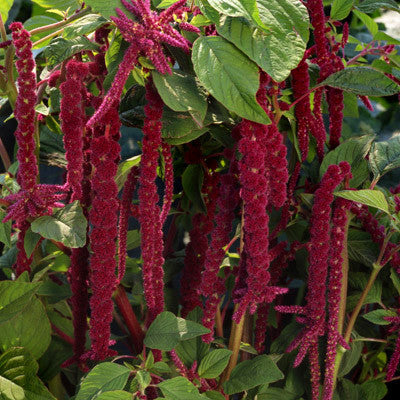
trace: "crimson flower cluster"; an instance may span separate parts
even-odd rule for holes
[[[158,150],[161,145],[161,134],[163,106],[163,102],[153,86],[153,82],[149,82],[146,86],[146,95],[147,103],[145,107],[145,119],[143,128],[142,157],[139,184],[139,220],[141,228],[141,238],[143,265],[142,265],[144,288],[144,294],[148,308],[149,316],[148,323],[151,323],[158,314],[163,311],[164,304],[163,287],[163,237],[158,200],[157,186],[155,182],[157,175],[157,168],[159,155]]]
[[[85,356],[95,360],[102,360],[116,353],[108,348],[113,343],[110,339],[110,324],[113,318],[112,314],[113,310],[112,294],[116,286],[116,278],[115,274],[116,264],[115,258],[116,248],[115,242],[117,235],[118,189],[115,180],[119,158],[120,148],[118,143],[120,123],[117,107],[113,106],[103,119],[103,123],[96,126],[93,130],[94,136],[91,142],[91,162],[94,168],[94,172],[91,182],[93,194],[92,208],[89,213],[89,221],[92,227],[90,234],[91,251],[90,264],[90,285],[93,293],[90,300],[91,316],[90,325],[91,351]]]
[[[134,15],[135,21],[129,19],[118,7],[116,10],[118,17],[111,17],[121,33],[123,37],[130,45],[126,52],[115,77],[113,84],[108,92],[99,108],[88,122],[88,126],[93,126],[115,102],[119,102],[125,83],[131,71],[137,63],[139,56],[147,57],[161,74],[171,73],[171,68],[165,55],[162,47],[162,43],[181,48],[188,52],[190,43],[172,27],[170,23],[174,20],[174,15],[181,15],[184,11],[183,6],[187,0],[180,0],[159,14],[151,10],[149,1],[145,0],[129,1],[125,0],[121,0],[122,3],[129,12]]]
[[[326,333],[327,328],[326,319],[326,282],[328,274],[328,259],[330,250],[331,214],[331,205],[333,201],[333,192],[340,183],[350,175],[350,165],[346,162],[342,162],[338,165],[330,165],[324,175],[318,188],[315,192],[310,232],[309,268],[308,277],[308,289],[305,306],[276,306],[277,311],[291,313],[302,314],[302,317],[297,317],[297,321],[305,325],[303,329],[287,349],[288,353],[299,346],[299,350],[293,366],[298,366],[308,352],[310,362],[312,391],[312,399],[319,399],[320,372],[318,354],[318,338]]]
[[[216,203],[218,195],[218,191],[219,175],[215,173],[208,173],[205,178],[202,190],[205,196],[206,214],[202,213],[198,213],[193,217],[192,222],[193,227],[189,234],[190,240],[186,248],[184,264],[181,281],[181,302],[182,306],[181,315],[184,317],[197,306],[203,307],[200,299],[198,291],[201,280],[201,276],[205,261],[205,257],[208,247],[208,235],[212,232],[213,226],[213,221],[216,209]]]

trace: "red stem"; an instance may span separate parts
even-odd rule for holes
[[[142,352],[143,346],[144,333],[138,321],[130,303],[124,288],[122,285],[119,285],[114,293],[113,297],[116,304],[125,322],[127,328],[131,336],[131,340],[135,350],[138,353]]]
[[[51,324],[51,326],[54,332],[62,339],[67,343],[73,345],[75,340],[66,334],[61,330],[53,324]]]

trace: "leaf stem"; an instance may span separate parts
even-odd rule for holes
[[[81,18],[81,17],[90,13],[91,11],[91,7],[87,7],[77,12],[68,18],[62,21],[55,23],[43,26],[33,29],[29,32],[31,36],[41,33],[46,32],[50,30],[62,27],[77,19]]]

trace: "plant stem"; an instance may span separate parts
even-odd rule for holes
[[[61,29],[51,33],[48,35],[38,40],[31,45],[34,47],[35,47],[44,42],[60,34],[62,34],[64,29],[63,28]]]
[[[77,12],[68,18],[62,21],[44,26],[33,29],[29,32],[32,36],[36,34],[42,33],[50,30],[62,27],[79,18],[90,13],[91,11],[91,7],[87,7]]]
[[[135,349],[138,354],[143,350],[143,344],[144,334],[140,324],[139,323],[134,312],[133,311],[125,290],[123,286],[119,285],[115,291],[113,295],[114,300],[118,308],[121,313],[124,320],[127,328],[131,336],[131,340],[133,345]]]
[[[10,157],[9,159],[8,153],[1,138],[0,139],[0,155],[5,171],[7,171],[11,164]]]
[[[221,313],[220,307],[218,307],[215,317],[216,331],[217,336],[219,337],[223,337],[223,321]]]
[[[231,332],[230,336],[229,345],[228,347],[232,352],[229,362],[226,368],[223,373],[219,382],[219,388],[222,387],[222,384],[229,379],[233,369],[234,369],[237,364],[243,330],[245,317],[246,313],[241,319],[237,325],[233,320],[232,323]],[[237,303],[234,310],[235,313],[239,305]]]
[[[348,210],[347,213],[347,222],[345,228],[344,238],[343,245],[343,249],[341,254],[343,262],[342,263],[342,273],[341,290],[339,307],[338,324],[337,328],[339,334],[342,334],[344,325],[344,321],[346,313],[346,302],[347,298],[348,278],[349,267],[348,252],[348,231],[352,215]],[[335,368],[333,376],[334,387],[336,386],[336,382],[341,360],[343,356],[345,350],[342,346],[338,345],[337,350],[335,362]]]

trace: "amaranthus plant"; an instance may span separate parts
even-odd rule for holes
[[[400,13],[400,6],[393,0],[87,0],[21,0],[0,3],[0,220],[0,398],[15,400],[165,399],[169,400],[232,399],[340,400],[355,399],[380,400],[393,393],[400,378],[400,118],[400,38],[393,35],[386,12]]]

